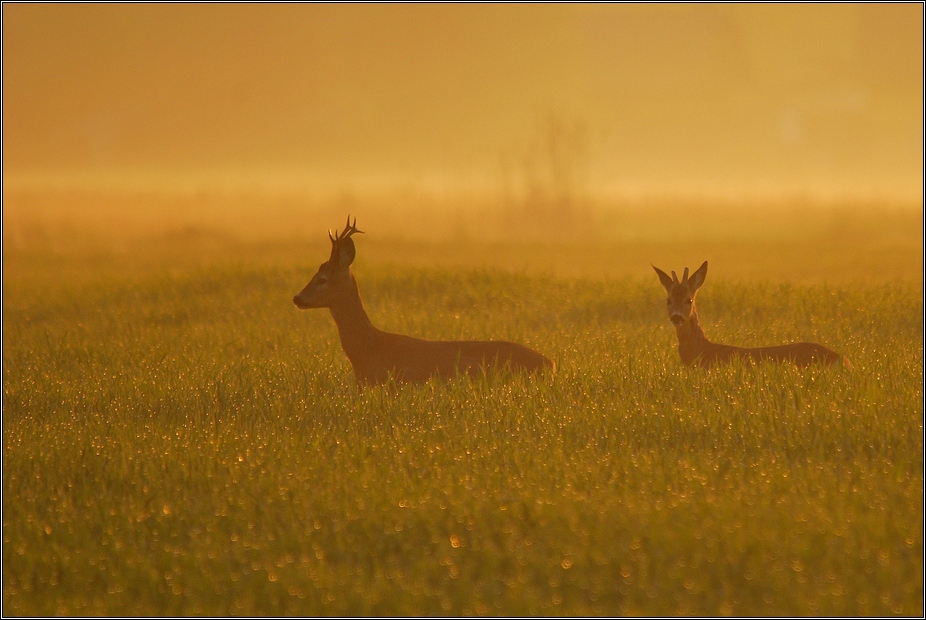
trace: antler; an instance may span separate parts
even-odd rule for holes
[[[687,267],[684,269],[682,281],[680,282],[677,275],[675,271],[671,271],[672,276],[674,284],[685,284],[688,282],[689,272],[689,268]]]
[[[336,244],[337,242],[347,238],[356,233],[364,234],[363,232],[356,228],[356,216],[352,225],[348,214],[346,225],[344,231],[339,234],[335,230],[335,234],[333,237],[329,228],[328,234],[332,244]]]

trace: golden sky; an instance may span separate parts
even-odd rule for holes
[[[923,192],[923,5],[915,4],[571,5],[505,5],[3,4],[3,149],[5,181],[59,175],[107,175],[112,178],[286,179],[290,182],[347,187],[376,182],[491,185],[543,150],[553,125],[591,188],[659,190],[824,190],[918,196]]]

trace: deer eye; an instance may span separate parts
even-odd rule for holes
[[[686,303],[689,305],[693,303],[693,300],[689,298],[690,299],[687,299]]]
[[[323,285],[327,283],[328,279],[327,277],[323,276],[318,276],[316,279],[316,284],[321,285]]]

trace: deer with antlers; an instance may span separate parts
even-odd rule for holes
[[[661,270],[653,266],[668,295],[667,304],[670,321],[675,325],[682,362],[687,365],[695,364],[707,368],[715,364],[728,362],[735,357],[751,361],[790,362],[802,367],[817,363],[830,365],[840,363],[844,366],[852,368],[847,358],[821,344],[804,342],[768,347],[746,348],[710,342],[702,331],[695,305],[695,295],[704,282],[708,265],[706,260],[689,278],[689,271],[686,266],[681,282],[673,270],[671,278]]]
[[[531,372],[553,367],[553,363],[541,354],[521,344],[502,341],[432,341],[381,331],[373,325],[363,307],[356,280],[350,270],[356,251],[352,235],[362,233],[349,218],[342,233],[328,234],[332,244],[330,259],[324,263],[303,290],[292,299],[299,309],[328,308],[336,324],[343,349],[352,365],[356,379],[362,385],[370,386],[386,383],[391,377],[402,383],[422,383],[433,377],[449,378],[461,373],[475,374],[503,369]]]

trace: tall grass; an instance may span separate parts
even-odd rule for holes
[[[461,265],[424,266],[383,243],[367,256],[363,238],[354,270],[369,313],[379,328],[431,338],[511,339],[528,344],[555,360],[557,372],[535,377],[497,376],[358,390],[327,311],[298,312],[290,301],[325,255],[286,254],[256,243],[185,254],[163,240],[120,253],[5,248],[3,314],[3,613],[9,615],[883,615],[923,614],[923,297],[921,280],[801,282],[766,272],[752,279],[724,278],[715,262],[698,302],[703,325],[711,339],[748,346],[814,339],[850,356],[856,369],[734,365],[706,371],[681,367],[659,284],[644,257],[638,275],[591,277]],[[520,250],[547,256],[547,246],[527,244]]]

